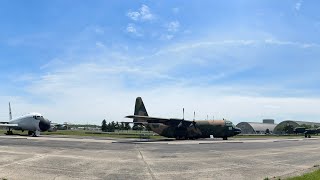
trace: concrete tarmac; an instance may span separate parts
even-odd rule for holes
[[[292,139],[232,139],[225,141],[215,139],[184,141],[161,140],[157,141],[142,141],[130,139],[116,139],[81,137],[49,136],[34,137],[20,136],[0,136],[0,178],[15,179],[53,179],[57,180],[74,179],[176,179],[231,179],[244,180],[257,179],[261,180],[267,177],[282,176],[294,173],[299,174],[314,166],[320,164],[320,140],[316,138],[306,139],[302,138]]]

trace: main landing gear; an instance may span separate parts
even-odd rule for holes
[[[7,135],[13,135],[13,133],[11,129],[9,129],[6,134]]]
[[[228,140],[228,137],[223,137],[223,140]]]

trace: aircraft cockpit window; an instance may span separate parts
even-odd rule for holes
[[[233,125],[232,122],[228,121],[227,120],[225,124],[228,125],[232,126]]]

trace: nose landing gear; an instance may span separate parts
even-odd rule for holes
[[[40,135],[40,131],[36,130],[37,131],[28,131],[28,135],[30,136],[37,137]]]

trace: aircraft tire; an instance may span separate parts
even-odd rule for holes
[[[38,137],[37,133],[38,132],[34,131],[33,130],[32,137]]]
[[[228,140],[228,137],[223,137],[223,140]]]
[[[311,135],[308,135],[308,138],[311,138]]]
[[[34,134],[33,133],[32,131],[28,131],[28,135],[30,136]]]

